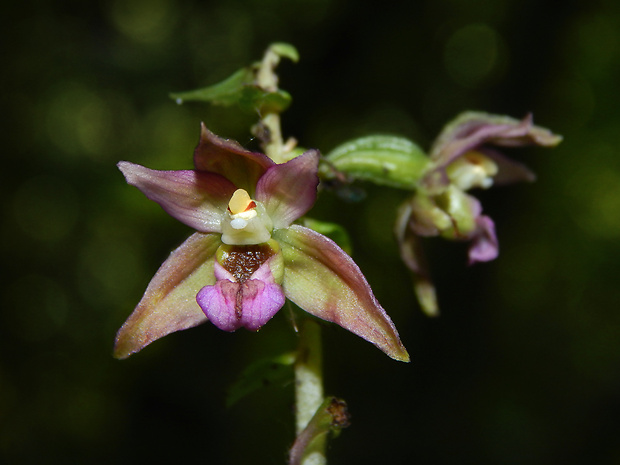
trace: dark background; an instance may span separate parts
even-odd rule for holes
[[[354,256],[396,324],[413,359],[408,365],[392,361],[368,343],[335,326],[325,329],[326,391],[347,400],[353,417],[352,426],[330,445],[330,464],[481,464],[620,463],[618,416],[620,412],[619,264],[620,254],[620,3],[614,1],[436,0],[389,2],[334,0],[122,0],[86,2],[41,0],[8,6],[2,20],[2,219],[2,307],[0,317],[0,461],[13,464],[45,463],[114,464],[144,463],[283,464],[293,436],[292,386],[270,386],[225,409],[225,390],[249,361],[293,349],[296,337],[281,314],[257,334],[220,332],[209,324],[165,338],[122,363],[111,358],[113,335],[134,307],[159,263],[191,232],[126,184],[114,164],[123,159],[160,169],[189,168],[201,120],[217,133],[252,146],[248,128],[256,119],[233,110],[172,102],[167,93],[216,83],[240,67],[260,58],[268,43],[287,40],[298,48],[302,61],[280,65],[281,86],[293,94],[294,102],[283,118],[284,133],[325,152],[346,139],[375,132],[399,134],[427,147],[444,124],[463,110],[475,109],[521,117],[531,110],[537,123],[565,136],[557,149],[526,148],[510,152],[538,173],[537,183],[483,191],[479,196],[497,225],[502,253],[496,262],[466,267],[466,246],[435,239],[427,243],[443,313],[437,320],[423,317],[414,301],[407,272],[399,261],[391,232],[397,204],[406,196],[402,191],[367,188],[367,201],[351,205],[325,192],[311,216],[344,223],[354,239]]]

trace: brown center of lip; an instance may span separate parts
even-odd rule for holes
[[[220,263],[225,269],[231,273],[237,282],[242,283],[249,279],[252,274],[267,260],[276,253],[268,244],[257,244],[255,245],[239,245],[231,247],[221,258]]]

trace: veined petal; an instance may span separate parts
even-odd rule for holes
[[[195,233],[179,246],[161,266],[149,284],[143,297],[134,311],[117,333],[114,354],[116,358],[123,359],[140,350],[152,342],[172,332],[190,328],[208,320],[196,302],[196,295],[203,286],[214,283],[213,265],[215,251],[221,243],[218,234],[209,234]]]
[[[235,186],[225,178],[217,174],[192,170],[170,171],[156,171],[130,162],[122,161],[117,165],[125,177],[128,183],[138,188],[150,199],[158,203],[170,215],[198,231],[207,233],[221,232],[220,222],[226,211],[227,205],[230,198],[235,190]]]
[[[241,327],[241,319],[237,312],[237,297],[240,287],[239,283],[226,280],[220,280],[216,284],[203,287],[196,295],[196,300],[208,320],[221,330],[232,332]]]
[[[498,173],[493,178],[494,185],[505,185],[523,181],[532,182],[536,180],[536,176],[535,173],[522,163],[511,159],[496,150],[485,148],[480,151],[493,160],[498,165]]]
[[[285,296],[281,286],[273,282],[269,282],[255,279],[251,279],[242,284],[243,302],[243,311],[241,320],[244,327],[249,330],[257,331],[266,323],[281,309],[285,302]]]
[[[194,163],[197,170],[220,174],[231,181],[239,188],[243,188],[253,197],[256,184],[265,171],[275,163],[264,154],[246,150],[241,145],[234,141],[221,138],[207,129],[204,124],[201,124],[201,134],[199,143],[194,152]]]
[[[242,283],[234,281],[234,277],[216,261],[214,265],[215,276],[227,278],[218,280],[215,285],[204,286],[196,296],[197,302],[210,321],[218,328],[227,331],[234,331],[243,326],[247,329],[257,331],[275,315],[285,303],[285,298],[281,287],[276,283],[271,271],[270,262],[275,258],[273,257],[260,266],[247,281]]]
[[[494,146],[513,147],[531,145],[535,145],[551,147],[557,145],[563,138],[545,128],[533,125],[532,116],[528,114],[522,121],[509,117],[476,112],[466,112],[461,114],[445,127],[436,140],[430,151],[430,156],[436,167],[446,166],[453,160],[468,151],[484,146]]]
[[[262,202],[273,222],[275,229],[288,227],[292,222],[305,214],[314,204],[319,180],[317,173],[318,169],[319,155],[318,150],[310,150],[283,164],[277,164],[268,169],[258,182],[256,190],[256,200]]]
[[[351,258],[331,240],[313,230],[297,225],[293,225],[287,229],[282,229],[275,232],[274,237],[280,244],[284,257],[285,265],[283,287],[286,296],[305,311],[324,320],[336,323],[372,343],[396,360],[409,361],[409,356],[400,339],[393,323],[383,308],[379,304],[361,271]]]

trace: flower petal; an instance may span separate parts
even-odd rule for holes
[[[277,284],[254,279],[251,279],[242,284],[243,301],[242,322],[243,326],[249,330],[257,331],[266,323],[281,309],[285,302],[285,297],[281,286]]]
[[[430,151],[431,158],[437,167],[447,165],[456,158],[468,151],[485,145],[511,147],[531,145],[548,146],[556,146],[563,138],[546,129],[533,124],[532,116],[528,115],[521,121],[509,117],[476,112],[466,112],[461,114],[446,126],[437,138]]]
[[[117,165],[125,177],[128,183],[138,188],[150,199],[160,204],[165,211],[175,218],[198,231],[207,233],[221,232],[220,221],[226,210],[228,201],[235,190],[235,186],[225,178],[217,174],[191,170],[171,171],[162,171],[152,170],[130,162],[122,161]]]
[[[536,174],[523,164],[507,157],[501,153],[495,150],[487,148],[483,148],[480,152],[484,153],[496,163],[498,167],[498,173],[493,178],[494,185],[505,185],[523,181],[528,182],[532,182],[536,180]]]
[[[271,271],[270,264],[271,258],[261,265],[245,283],[232,282],[233,277],[216,261],[214,267],[216,276],[226,276],[231,279],[221,279],[214,285],[206,286],[196,295],[196,300],[209,320],[218,328],[227,331],[234,331],[242,326],[250,330],[257,331],[275,315],[285,303],[285,298],[281,287],[275,281]]]
[[[359,268],[350,257],[331,240],[313,230],[297,225],[293,225],[289,228],[276,231],[273,236],[279,243],[284,254],[285,266],[283,285],[285,295],[296,304],[307,312],[324,320],[336,323],[372,343],[396,360],[409,361],[409,356],[400,339],[394,324],[375,298],[369,285]]]
[[[414,232],[411,227],[413,208],[412,202],[408,201],[400,206],[397,212],[397,222],[396,220],[394,231],[400,252],[401,258],[412,273],[413,287],[418,301],[421,308],[427,316],[439,316],[439,310],[435,288],[431,279],[426,258],[418,236]]]
[[[256,184],[265,171],[275,163],[264,154],[246,150],[241,145],[234,141],[221,138],[214,134],[201,123],[201,135],[199,143],[194,152],[194,163],[197,170],[212,172],[219,174],[230,180],[239,188],[245,189],[253,197]]]
[[[237,314],[237,297],[240,287],[239,283],[226,280],[220,280],[216,284],[203,287],[196,296],[196,301],[208,319],[218,328],[222,330],[231,332],[236,330],[242,325],[240,315]]]
[[[475,234],[472,238],[472,243],[469,250],[469,265],[479,262],[485,262],[494,260],[499,255],[499,247],[493,220],[489,216],[481,215],[475,219],[478,227],[478,228]]]
[[[288,227],[292,222],[302,216],[311,208],[315,201],[319,179],[317,174],[319,158],[319,152],[315,150],[310,150],[283,164],[275,165],[268,169],[258,182],[256,190],[256,200],[262,202],[273,221],[275,229]]]
[[[214,253],[221,243],[217,234],[209,234],[195,233],[179,246],[161,266],[149,284],[143,297],[134,311],[117,333],[114,354],[116,358],[123,359],[140,350],[152,342],[172,332],[190,328],[208,320],[196,302],[195,296],[202,287],[215,282],[213,271]]]

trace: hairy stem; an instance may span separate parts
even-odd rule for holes
[[[264,153],[277,163],[282,163],[286,161],[285,154],[285,146],[282,135],[280,117],[279,113],[271,112],[262,115],[259,123],[256,127],[256,133],[262,141],[262,146]],[[280,61],[280,56],[270,47],[265,53],[257,73],[257,84],[263,89],[268,92],[274,92],[278,90],[278,77],[275,70]]]
[[[322,366],[321,328],[318,323],[307,318],[302,324],[299,334],[298,356],[295,365],[296,426],[297,435],[305,429],[317,410],[322,405],[324,398],[323,389]],[[306,450],[301,465],[326,465],[325,450],[325,438],[324,436],[312,442]]]

